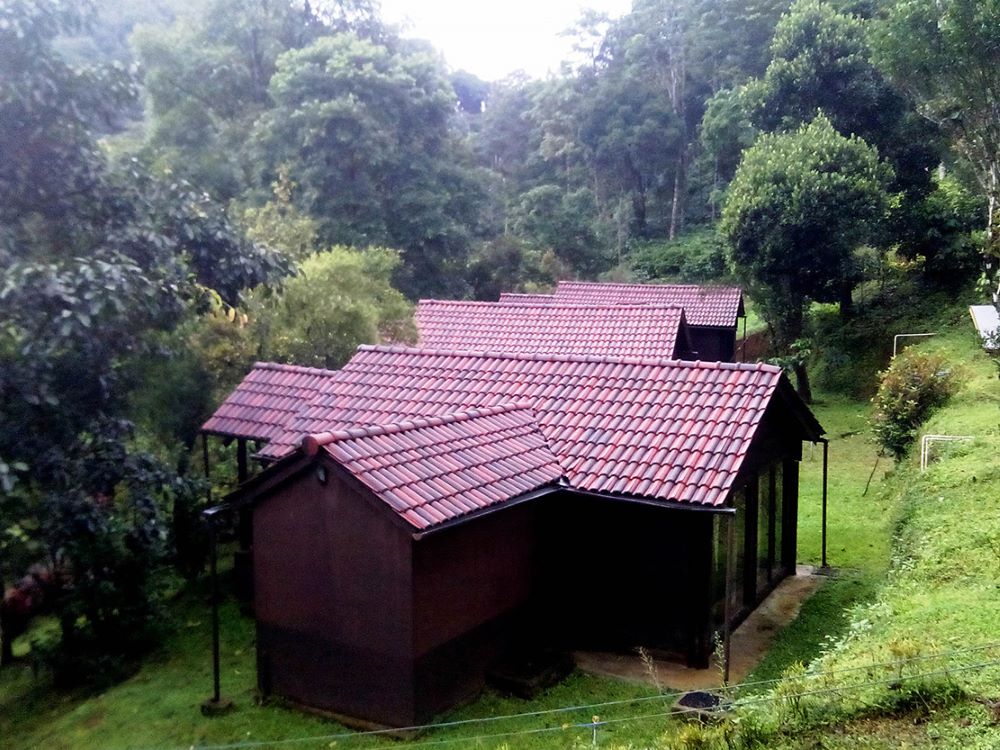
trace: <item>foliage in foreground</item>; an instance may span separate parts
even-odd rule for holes
[[[908,349],[895,357],[889,367],[881,373],[878,391],[872,400],[873,406],[872,425],[876,441],[882,449],[898,460],[903,458],[916,437],[918,428],[926,421],[933,409],[942,405],[954,390],[952,370],[945,358],[939,355],[925,353],[914,349]]]
[[[167,182],[152,176],[136,161],[114,170],[106,161],[95,134],[102,119],[111,117],[137,93],[135,83],[123,68],[77,68],[64,61],[52,46],[57,34],[79,30],[86,20],[74,3],[12,1],[0,7],[0,154],[0,370],[0,583],[22,576],[26,564],[43,562],[60,584],[49,605],[60,623],[60,638],[49,654],[62,680],[110,679],[149,644],[156,603],[151,580],[169,549],[164,519],[171,505],[193,495],[196,485],[179,476],[174,467],[140,448],[127,410],[135,361],[154,352],[159,337],[173,330],[208,298],[235,303],[243,289],[276,279],[288,271],[282,256],[247,240],[217,205],[182,182]]]
[[[918,428],[927,420],[933,410],[946,402],[954,389],[953,373],[943,356],[908,349],[895,358],[889,366],[879,374],[879,389],[872,400],[872,427],[878,444],[898,461],[903,458],[916,437]]]

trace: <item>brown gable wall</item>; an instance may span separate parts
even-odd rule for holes
[[[482,686],[488,666],[519,636],[521,621],[536,590],[535,580],[539,553],[538,514],[548,497],[510,507],[414,542],[414,622],[417,713],[426,718],[474,696]]]
[[[412,608],[409,534],[394,523],[376,498],[362,496],[362,491],[342,479],[332,464],[323,463],[328,473],[325,486],[318,480],[315,465],[273,492],[256,506],[254,513],[254,575],[258,637],[259,681],[265,694],[274,693],[309,706],[376,722],[413,723],[414,715],[412,660]]]

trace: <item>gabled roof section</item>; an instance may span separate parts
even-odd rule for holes
[[[580,305],[422,300],[418,304],[415,317],[422,348],[440,350],[540,354],[571,354],[670,359],[686,356],[689,349],[683,310],[679,307],[620,305]]]
[[[499,301],[504,303],[513,304],[526,304],[535,305],[554,304],[556,300],[554,294],[530,293],[515,293],[509,292],[499,294]]]
[[[744,315],[742,291],[739,287],[706,286],[669,284],[665,285],[560,281],[555,292],[556,301],[560,304],[654,304],[684,307],[688,325],[698,327],[736,327],[738,317]]]
[[[300,408],[319,392],[324,383],[335,375],[333,371],[322,369],[257,361],[250,371],[202,427],[202,431],[223,436],[270,441],[283,434],[286,423]]]
[[[522,402],[534,411],[538,428],[555,456],[570,487],[583,490],[712,506],[724,504],[767,406],[784,377],[779,367],[763,364],[708,363],[590,356],[493,354],[437,351],[382,346],[362,348],[288,424],[287,430],[261,451],[264,456],[279,457],[295,448],[304,435],[357,426],[389,424],[419,417],[441,416],[460,411]],[[818,424],[799,420],[803,439],[816,439],[822,431]]]
[[[306,454],[326,453],[417,530],[422,530],[511,500],[559,480],[563,471],[540,431],[530,409],[511,404],[435,417],[417,418],[384,426],[354,427],[305,437],[302,446]]]

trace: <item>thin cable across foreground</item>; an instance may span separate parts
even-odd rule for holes
[[[417,725],[399,728],[337,733],[270,740],[250,740],[230,743],[189,746],[188,750],[248,750],[252,748],[277,747],[316,742],[329,742],[454,728],[464,726],[547,716],[660,701],[673,701],[684,695],[685,691],[672,691],[649,696],[560,707],[534,711]],[[672,708],[667,711],[586,722],[571,722],[552,727],[538,727],[516,731],[399,743],[393,743],[396,748],[412,748],[566,731],[683,715],[689,713],[688,709]],[[781,696],[763,695],[731,700],[732,707],[744,707],[780,700],[846,692],[893,683],[925,678],[946,676],[1000,665],[1000,659],[908,675],[899,674],[855,684],[809,690]],[[907,666],[917,663],[986,651],[1000,647],[1000,641],[958,649],[914,656],[910,658],[802,674],[795,679],[814,680],[855,672]],[[775,678],[712,688],[713,692],[729,695],[742,690],[776,684],[786,678]]]

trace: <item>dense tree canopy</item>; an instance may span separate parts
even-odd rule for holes
[[[839,301],[847,307],[856,272],[852,254],[857,247],[874,236],[887,211],[892,168],[880,161],[877,152],[857,137],[845,138],[836,132],[829,120],[821,115],[797,130],[787,134],[764,134],[746,151],[730,187],[722,217],[722,230],[729,243],[731,261],[765,315],[780,348],[787,351],[802,334],[804,307],[807,301]],[[808,394],[804,368],[798,368],[801,389]]]
[[[921,112],[946,132],[955,148],[971,165],[988,203],[987,240],[994,303],[1000,306],[1000,249],[998,245],[997,214],[1000,209],[1000,4],[993,0],[978,1],[974,0],[907,0],[889,2],[886,17],[875,26],[875,48],[878,62],[887,72],[917,103]]]
[[[4,486],[0,526],[6,536],[15,528],[58,568],[64,583],[55,607],[61,623],[61,647],[53,657],[66,675],[87,676],[92,657],[108,660],[131,656],[143,643],[153,604],[149,576],[164,547],[162,515],[170,502],[191,495],[192,486],[154,458],[135,449],[133,426],[126,415],[129,363],[152,344],[152,334],[173,328],[208,295],[236,301],[241,289],[276,278],[286,271],[282,258],[245,240],[204,196],[181,183],[163,183],[149,176],[137,162],[117,171],[109,169],[92,133],[95,118],[135,90],[122,68],[73,68],[53,52],[52,41],[59,32],[78,29],[83,20],[73,6],[23,1],[4,4],[0,21],[0,119],[5,125],[0,134],[0,238],[0,471]],[[0,577],[24,572],[6,569],[0,559]]]
[[[473,172],[462,164],[461,145],[450,133],[448,124],[454,110],[454,99],[438,57],[421,45],[401,44],[395,49],[348,34],[321,37],[305,48],[285,53],[279,58],[268,91],[276,105],[257,121],[253,142],[260,184],[271,184],[281,167],[300,185],[299,205],[319,221],[320,237],[324,242],[358,245],[381,244],[403,249],[406,266],[399,278],[405,291],[414,294],[447,288],[464,260],[470,231],[475,228],[479,188]]]

